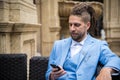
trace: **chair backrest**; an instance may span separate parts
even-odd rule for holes
[[[45,74],[47,70],[48,61],[48,57],[45,57],[35,56],[31,58],[30,60],[30,64],[29,68],[30,66],[29,71],[29,80],[45,80]]]
[[[27,55],[25,54],[0,54],[0,80],[27,80]]]

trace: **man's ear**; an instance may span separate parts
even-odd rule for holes
[[[89,23],[91,22],[87,22],[86,27],[87,25],[87,31],[89,29],[91,24]]]

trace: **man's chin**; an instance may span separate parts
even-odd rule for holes
[[[72,35],[72,39],[76,41],[77,41],[77,37],[73,37]]]
[[[76,39],[78,36],[79,35],[72,35],[72,38]]]

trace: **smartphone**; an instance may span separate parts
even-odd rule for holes
[[[50,64],[53,68],[57,68],[59,70],[57,70],[58,72],[61,68],[58,66],[54,64]]]

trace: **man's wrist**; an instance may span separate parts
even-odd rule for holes
[[[111,68],[106,67],[107,71],[111,73],[111,74],[116,72],[117,71]]]

